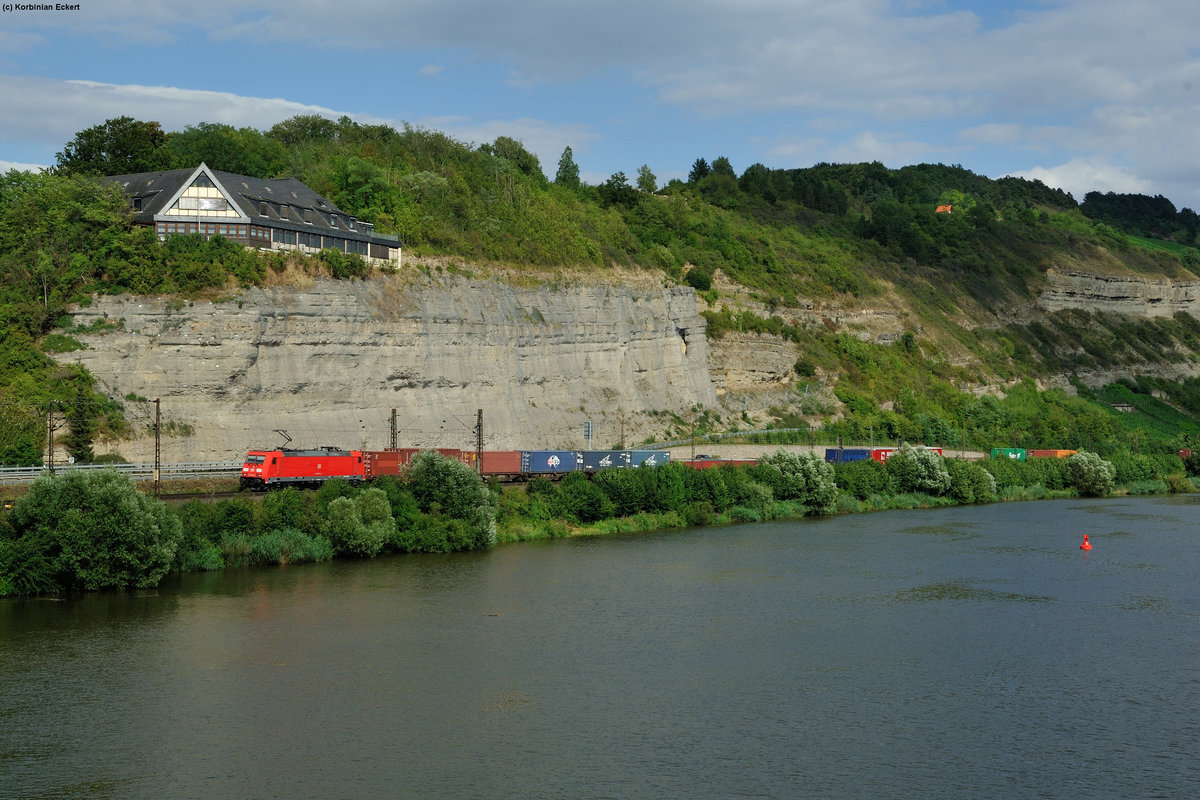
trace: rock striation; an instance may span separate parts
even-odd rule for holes
[[[276,430],[286,431],[295,446],[386,447],[394,408],[400,446],[473,447],[476,409],[484,409],[485,448],[584,447],[583,422],[595,424],[594,447],[608,447],[618,441],[622,425],[652,413],[715,405],[717,398],[710,377],[704,319],[698,314],[694,290],[685,287],[596,285],[522,288],[458,275],[419,272],[362,281],[315,280],[301,288],[247,289],[228,299],[188,303],[148,297],[98,297],[72,314],[77,328],[99,321],[120,322],[118,330],[77,336],[88,347],[59,357],[61,361],[82,363],[134,417],[144,398],[160,398],[166,431],[191,429],[190,435],[164,439],[162,459],[169,462],[239,459],[249,447],[279,446],[286,440]],[[133,461],[153,455],[153,441],[145,436],[108,445]]]
[[[1050,312],[1068,309],[1079,309],[1089,311],[1102,311],[1139,317],[1170,316],[1181,311],[1200,318],[1200,282],[1193,280],[1176,280],[1128,275],[1103,275],[1071,270],[1047,270],[1045,277],[1046,282],[1038,302],[1040,307]]]

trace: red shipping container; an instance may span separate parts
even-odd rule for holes
[[[519,451],[482,451],[482,475],[487,476],[493,475],[500,476],[518,476],[521,471],[521,455]]]

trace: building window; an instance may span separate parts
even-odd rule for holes
[[[311,225],[312,223],[312,212],[310,209],[306,209],[304,213],[304,219],[305,223]]]
[[[265,216],[268,214],[268,203],[264,201],[260,201],[259,207],[259,211],[260,215]]]

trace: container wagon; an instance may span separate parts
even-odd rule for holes
[[[866,460],[872,458],[872,450],[868,448],[827,448],[825,451],[825,461],[832,463],[841,463],[855,461]]]
[[[1015,448],[993,448],[990,453],[991,459],[1006,459],[1020,461],[1025,461],[1027,458],[1027,453],[1025,449]]]
[[[1076,453],[1076,450],[1068,449],[1032,449],[1027,451],[1030,458],[1066,458]]]

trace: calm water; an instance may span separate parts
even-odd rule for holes
[[[0,604],[0,798],[447,798],[906,797],[1182,798],[1200,796],[1200,497],[1013,504],[507,546],[479,555],[398,558],[187,577],[154,593]],[[1088,554],[1077,549],[1085,531],[1096,547]]]

